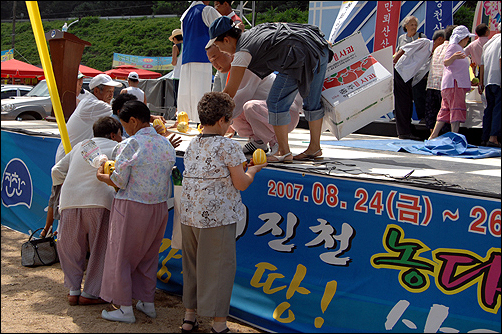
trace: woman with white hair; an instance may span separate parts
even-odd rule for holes
[[[420,120],[425,119],[425,109],[426,91],[429,69],[429,63],[426,63],[415,75],[412,82],[412,97],[417,115]],[[404,18],[401,25],[405,33],[399,36],[396,51],[395,57],[400,49],[405,45],[414,41],[420,38],[428,38],[424,33],[418,32],[418,27],[419,23],[417,18],[411,15]],[[410,134],[410,139],[418,139],[411,135]]]

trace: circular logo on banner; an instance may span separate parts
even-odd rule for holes
[[[14,158],[8,162],[3,173],[1,185],[2,186],[1,193],[2,204],[6,207],[21,205],[25,205],[29,208],[31,208],[33,189],[31,176],[27,167],[23,161],[17,158]]]
[[[154,66],[150,64],[145,64],[141,67],[146,68],[151,68]]]

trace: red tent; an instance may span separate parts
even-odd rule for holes
[[[88,77],[94,77],[99,74],[103,73],[103,72],[92,68],[81,64],[79,66],[79,71],[83,74]]]
[[[44,75],[43,69],[27,63],[15,59],[11,59],[1,63],[1,77],[6,77],[8,76],[18,78],[31,78],[40,77]]]
[[[153,79],[161,77],[161,74],[159,73],[143,69],[140,69],[130,65],[122,65],[115,68],[104,72],[104,73],[109,75],[110,77],[120,79],[127,79],[129,73],[134,71],[134,72],[138,73],[139,78],[142,79]]]

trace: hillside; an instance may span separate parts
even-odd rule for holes
[[[180,22],[178,17],[168,18],[146,18],[148,17],[125,19],[101,19],[97,17],[85,17],[70,27],[69,32],[81,39],[90,42],[92,45],[84,49],[81,63],[104,72],[112,68],[113,53],[118,53],[154,57],[170,57],[172,52],[172,44],[168,39],[173,29],[180,28]],[[15,48],[15,58],[36,65],[41,64],[30,21],[21,22],[16,21]],[[308,11],[302,11],[295,8],[280,12],[274,9],[270,9],[264,13],[257,13],[257,23],[278,21],[308,23]],[[1,23],[1,50],[12,49],[12,23]],[[43,21],[44,32],[54,29],[61,29],[65,21]]]

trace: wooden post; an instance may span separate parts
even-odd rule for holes
[[[79,66],[85,46],[89,46],[92,44],[80,39],[73,34],[55,29],[45,34],[46,39],[49,43],[51,55],[51,59],[59,95],[61,102],[65,120],[68,120],[76,107],[76,98],[80,92],[76,92],[76,87],[78,71]],[[54,117],[54,108],[50,114]]]

